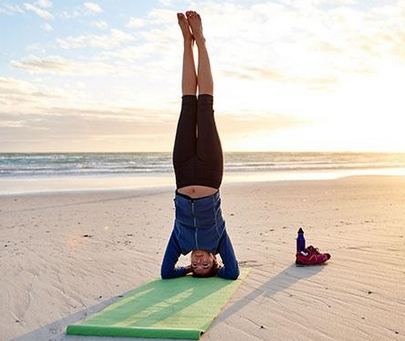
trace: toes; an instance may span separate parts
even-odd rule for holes
[[[187,10],[186,15],[188,19],[192,18],[196,18],[201,19],[200,15],[195,11],[188,11]]]
[[[180,23],[184,23],[187,22],[187,19],[183,13],[177,13],[178,20]]]

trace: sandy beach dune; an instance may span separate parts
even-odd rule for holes
[[[221,190],[224,217],[241,267],[251,267],[251,272],[202,339],[207,340],[354,340],[405,340],[405,176],[365,176],[328,180],[224,184]],[[174,214],[173,191],[166,188],[128,191],[103,191],[0,196],[0,340],[24,341],[29,340],[102,340],[94,337],[69,337],[64,334],[65,327],[113,302],[121,295],[159,276],[160,264],[173,223]],[[308,242],[333,256],[326,266],[296,268],[294,264],[296,230],[302,225]]]

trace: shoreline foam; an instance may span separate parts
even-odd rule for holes
[[[88,175],[72,176],[49,176],[27,177],[23,176],[13,177],[0,177],[0,195],[34,194],[58,192],[80,192],[87,191],[142,190],[162,188],[169,190],[175,187],[175,179],[174,174],[155,173],[153,174],[121,175],[102,175],[92,176]],[[311,171],[253,172],[224,172],[223,184],[268,182],[277,181],[308,180],[321,180],[336,179],[351,176],[364,176],[405,175],[405,169],[399,168],[389,168],[385,169],[355,169],[345,170]]]

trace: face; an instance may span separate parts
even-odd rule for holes
[[[191,265],[194,273],[198,275],[203,276],[209,273],[213,265],[215,258],[215,256],[208,252],[203,250],[194,250],[191,254]]]

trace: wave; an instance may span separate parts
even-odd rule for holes
[[[0,177],[27,176],[44,176],[65,175],[80,176],[78,175],[130,174],[173,173],[172,153],[31,153],[0,153]],[[255,172],[318,171],[362,169],[390,169],[405,168],[405,153],[363,153],[287,152],[228,152],[224,154],[224,172]]]

